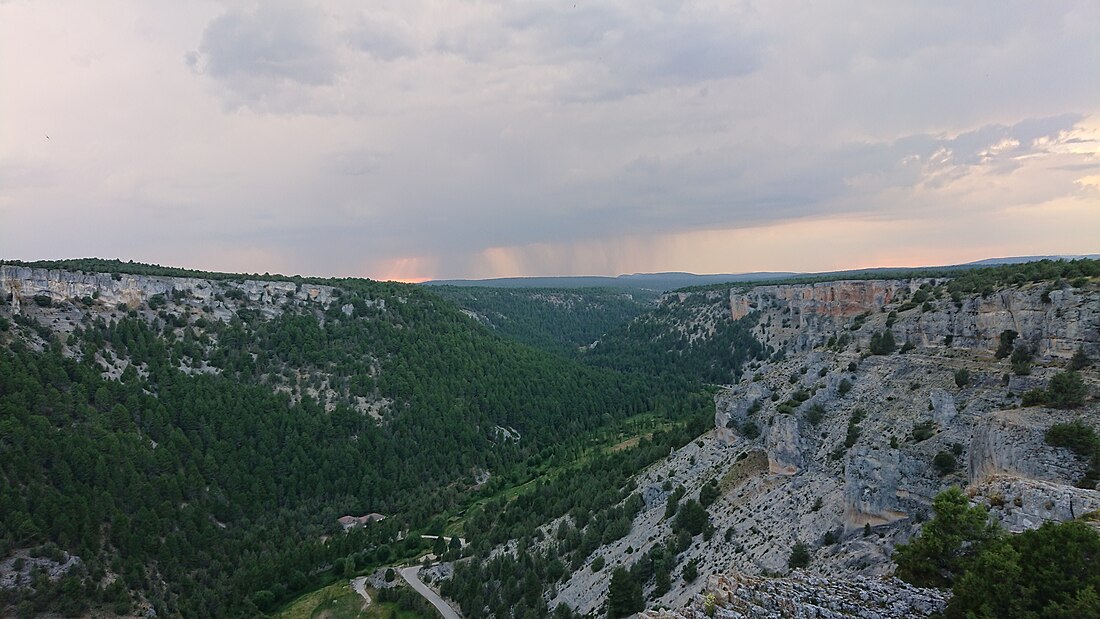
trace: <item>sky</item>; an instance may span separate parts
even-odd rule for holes
[[[93,256],[223,271],[401,279],[675,272],[726,273],[949,264],[1000,256],[1100,253],[1100,1],[676,2],[668,0],[266,2],[0,0],[0,258],[25,260]]]

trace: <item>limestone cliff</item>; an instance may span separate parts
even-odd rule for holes
[[[19,331],[31,347],[40,349],[49,344],[39,333],[51,333],[66,355],[81,356],[81,347],[66,344],[70,334],[90,320],[116,321],[128,316],[171,331],[176,338],[184,334],[181,324],[187,324],[187,332],[203,344],[203,353],[212,352],[218,336],[208,326],[210,321],[228,322],[253,316],[270,319],[288,312],[303,312],[323,321],[326,312],[337,309],[350,316],[355,308],[349,304],[340,305],[341,291],[335,286],[306,281],[180,277],[71,271],[0,264],[0,315],[7,314],[42,328],[42,332],[29,328]],[[321,402],[331,411],[340,402],[380,420],[391,402],[376,395],[352,395],[347,387],[332,380],[326,368],[305,366],[264,377],[274,390],[288,393],[294,402],[306,395]],[[96,361],[107,378],[118,378],[130,365],[130,360],[107,344],[107,350],[96,353]],[[219,373],[202,356],[180,358],[180,370],[189,373]],[[363,302],[373,311],[386,312],[385,299],[373,299]]]
[[[939,281],[927,279],[869,280],[766,286],[746,290],[734,289],[729,293],[730,316],[735,320],[754,312],[762,316],[755,330],[759,339],[775,347],[796,351],[806,351],[826,344],[830,337],[852,336],[858,345],[867,347],[872,333],[864,329],[850,330],[862,315],[882,313],[883,309],[897,311],[897,322],[892,326],[896,339],[929,348],[953,347],[993,351],[998,346],[1000,334],[1007,330],[1017,331],[1043,357],[1069,358],[1081,345],[1094,357],[1100,354],[1100,292],[1094,289],[1064,288],[1049,290],[1042,286],[1007,288],[986,296],[974,295],[956,300],[929,298],[929,312],[918,306],[906,308],[904,300],[913,298],[922,287],[934,289]]]
[[[0,265],[0,297],[10,298],[15,311],[36,296],[46,296],[55,301],[79,301],[85,298],[112,305],[122,303],[135,307],[157,295],[171,296],[175,292],[205,303],[228,290],[239,290],[250,300],[264,306],[281,305],[288,298],[325,304],[332,302],[334,287],[310,284],[299,285],[291,281],[227,280],[102,273],[88,273],[4,265]]]
[[[1079,348],[1094,361],[1100,356],[1100,288],[1094,280],[1080,286],[1023,285],[985,295],[948,295],[941,280],[914,279],[766,286],[728,291],[730,321],[756,313],[755,335],[770,347],[770,357],[747,367],[743,381],[716,394],[715,430],[637,476],[646,503],[629,536],[592,554],[612,564],[630,562],[672,534],[664,513],[662,483],[685,486],[689,498],[714,479],[723,493],[708,511],[716,532],[711,540],[694,540],[680,562],[695,561],[701,578],[690,585],[674,578],[673,589],[651,601],[648,607],[685,608],[678,616],[702,616],[702,590],[725,600],[713,616],[749,616],[786,607],[778,616],[845,616],[836,609],[816,607],[813,596],[798,593],[866,577],[903,604],[915,600],[917,605],[895,616],[923,616],[942,606],[943,600],[877,580],[892,573],[892,548],[909,540],[932,515],[932,498],[950,485],[966,486],[974,501],[991,507],[991,515],[1013,532],[1075,517],[1100,508],[1100,491],[1075,487],[1087,464],[1066,450],[1045,444],[1044,433],[1052,424],[1080,418],[1100,429],[1100,373],[1095,364],[1081,372],[1091,394],[1084,407],[1072,410],[1022,406],[1022,393],[1046,386]],[[564,602],[582,613],[595,611],[606,598],[606,578],[583,568],[560,587],[553,602]],[[1011,329],[1035,353],[1026,374],[1016,375],[1009,359],[994,356],[1003,332]],[[784,573],[793,546],[801,541],[811,549],[810,574],[787,581],[757,581],[746,575]],[[889,330],[904,353],[869,355],[871,336]],[[687,292],[666,296],[664,302],[711,309],[714,293],[694,301]]]

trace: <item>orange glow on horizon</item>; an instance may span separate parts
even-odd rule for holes
[[[389,281],[413,284],[424,282],[434,278],[424,274],[433,272],[431,265],[432,260],[424,257],[402,257],[384,261],[375,267],[367,270],[370,278],[379,281]]]

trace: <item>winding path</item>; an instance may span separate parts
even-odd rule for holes
[[[403,579],[415,590],[428,600],[440,613],[443,619],[462,619],[461,615],[450,606],[450,605],[419,579],[418,574],[421,566],[413,566],[400,569],[400,573]]]

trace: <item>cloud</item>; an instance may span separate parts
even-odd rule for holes
[[[204,30],[197,51],[189,51],[184,58],[189,67],[219,82],[233,97],[233,101],[243,104],[253,104],[276,98],[296,89],[332,85],[342,70],[337,48],[333,42],[333,34],[323,11],[292,3],[262,2],[248,10],[233,8],[210,21]]]
[[[741,11],[714,11],[656,2],[611,3],[600,5],[588,3],[532,2],[508,5],[472,24],[464,23],[440,33],[437,50],[455,54],[471,62],[526,68],[549,65],[566,68],[568,75],[560,76],[560,88],[553,91],[555,98],[569,101],[610,100],[664,88],[686,86],[712,80],[746,75],[760,68],[765,38],[748,27]]]
[[[754,266],[783,268],[795,243],[812,248],[801,260],[841,251],[889,259],[889,243],[861,243],[859,234],[808,242],[814,230],[830,234],[855,221],[866,234],[902,234],[906,229],[965,243],[950,222],[996,220],[1007,243],[1037,248],[1021,231],[1032,228],[1053,247],[1062,239],[1053,230],[1091,231],[1085,205],[1096,204],[1100,154],[1100,80],[1100,4],[1086,0],[1040,5],[1024,2],[894,4],[613,0],[605,2],[385,0],[369,3],[333,0],[314,6],[279,1],[157,4],[123,0],[108,7],[43,2],[0,5],[0,118],[11,119],[0,144],[1,249],[18,258],[49,250],[191,264],[187,253],[198,247],[218,268],[369,275],[375,269],[405,277],[631,270],[738,270],[750,254],[720,250],[728,242],[765,253]],[[49,228],[48,245],[18,231]],[[931,243],[903,255],[932,255]],[[1058,219],[1048,226],[1034,225],[1040,214]],[[276,268],[256,265],[278,255]]]
[[[416,56],[421,52],[410,25],[398,17],[378,14],[360,16],[357,24],[346,33],[349,42],[356,48],[379,60],[390,61]]]

